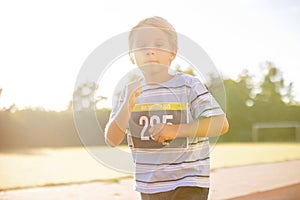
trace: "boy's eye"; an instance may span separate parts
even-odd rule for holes
[[[157,47],[161,47],[165,44],[161,43],[156,43],[155,46]]]
[[[136,46],[135,44],[136,48],[141,48],[145,47],[145,44],[137,44]]]
[[[150,42],[150,44],[143,42],[137,42],[134,44],[134,48],[138,49],[155,48],[159,49],[165,46],[165,42],[163,41],[157,41],[151,44]]]
[[[143,42],[139,41],[140,42],[136,42],[134,45],[135,48],[142,48],[146,46],[147,45]]]

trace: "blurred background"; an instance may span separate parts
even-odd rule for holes
[[[236,145],[242,148],[250,144],[252,148],[261,148],[261,152],[256,152],[256,160],[239,162],[230,165],[239,165],[266,161],[261,153],[283,152],[267,162],[300,158],[299,144],[300,140],[300,81],[297,69],[300,67],[300,3],[295,0],[279,1],[281,0],[203,1],[179,3],[179,1],[154,1],[145,4],[140,1],[51,1],[17,1],[13,0],[0,2],[0,20],[1,26],[0,43],[0,185],[2,190],[36,186],[116,178],[129,175],[113,172],[107,173],[106,169],[86,154],[74,123],[73,111],[85,112],[95,110],[99,124],[103,129],[108,120],[111,109],[112,94],[117,80],[133,68],[128,57],[117,63],[117,72],[109,74],[110,80],[104,83],[87,82],[74,89],[76,78],[84,61],[93,50],[103,42],[116,35],[127,31],[142,19],[157,15],[166,18],[179,33],[186,35],[202,47],[212,59],[222,78],[226,99],[225,108],[230,125],[229,132],[218,139],[218,144],[233,147],[233,151],[237,151]],[[174,70],[181,71],[195,75],[193,67],[179,61],[174,63]],[[103,135],[99,134],[89,145],[105,145]],[[213,82],[210,82],[213,94],[219,99],[217,90],[213,90]],[[214,167],[227,166],[223,163],[217,163]],[[239,156],[244,157],[246,153],[251,153],[247,150]],[[70,172],[70,166],[77,166]]]

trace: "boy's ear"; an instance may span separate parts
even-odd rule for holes
[[[133,56],[131,52],[129,52],[129,56],[132,63],[132,64],[136,64],[135,63]]]

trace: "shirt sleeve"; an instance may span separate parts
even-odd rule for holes
[[[197,119],[201,117],[210,117],[224,114],[224,113],[217,101],[215,99],[204,85],[205,84],[201,83],[199,79],[194,79],[193,84],[192,82],[191,88],[190,99],[191,113],[194,119]]]

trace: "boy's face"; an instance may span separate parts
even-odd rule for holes
[[[172,48],[168,39],[168,35],[163,31],[157,28],[143,27],[135,30],[133,39],[132,49],[136,62],[136,64],[140,67],[142,71],[148,73],[155,72],[159,72],[160,70],[168,68],[175,57],[175,53],[172,53]]]

